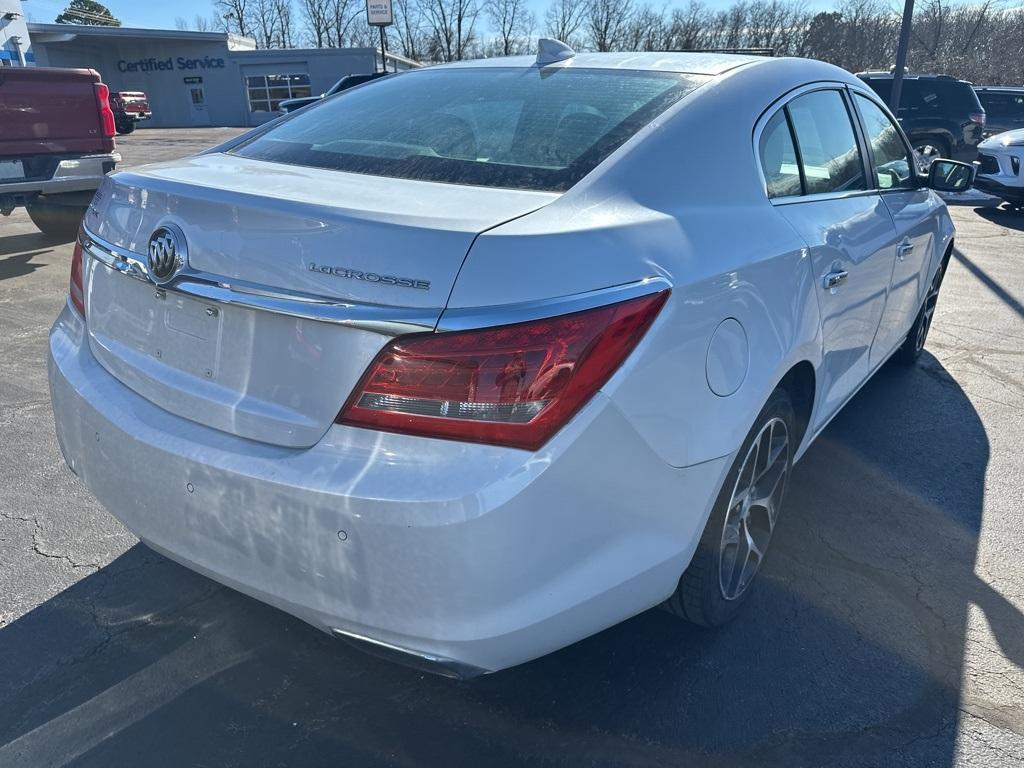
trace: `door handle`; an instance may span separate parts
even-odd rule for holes
[[[913,252],[915,246],[911,243],[905,243],[898,246],[896,251],[897,257],[900,261],[902,261]]]
[[[823,279],[825,289],[834,292],[837,287],[845,282],[848,277],[848,272],[845,270],[841,270],[831,272],[825,275]]]

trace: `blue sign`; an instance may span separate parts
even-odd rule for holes
[[[191,58],[182,56],[172,57],[164,59],[150,58],[131,61],[127,60],[119,60],[117,64],[118,70],[123,73],[130,72],[143,72],[187,70],[223,69],[225,65],[225,59],[207,56],[200,58]]]

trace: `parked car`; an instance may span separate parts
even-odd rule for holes
[[[114,515],[157,551],[351,642],[436,671],[465,676],[504,668],[546,654],[659,604],[700,625],[719,625],[735,616],[751,590],[783,511],[791,468],[846,402],[890,357],[910,365],[921,355],[953,244],[954,226],[936,190],[962,191],[971,184],[972,166],[938,159],[922,179],[904,134],[872,90],[840,68],[811,60],[687,53],[580,53],[544,40],[539,57],[481,60],[417,70],[347,93],[194,158],[116,174],[105,182],[84,221],[72,268],[70,298],[49,335],[49,370],[58,439],[69,465]]]
[[[346,75],[339,80],[326,92],[317,96],[299,97],[285,100],[281,102],[279,108],[286,113],[294,112],[301,108],[317,102],[329,96],[339,93],[355,86],[381,78],[394,73],[382,72]]]
[[[977,159],[977,148],[982,139],[986,123],[986,114],[971,84],[946,75],[908,75],[904,77],[897,117],[914,148],[926,163],[937,157],[951,158],[970,163]],[[893,74],[885,72],[867,72],[858,74],[887,104],[891,94]]]
[[[94,192],[120,159],[114,144],[115,120],[108,101],[108,89],[94,70],[32,67],[0,69],[0,212],[7,217],[16,207],[25,207],[34,224],[46,234],[71,239],[75,233]]]
[[[152,114],[146,94],[138,91],[123,91],[110,93],[110,104],[115,117],[116,130],[120,134],[130,134],[135,130],[138,122],[150,119]]]
[[[1024,128],[1001,133],[991,137],[982,142],[979,148],[978,172],[976,186],[981,190],[1001,198],[1015,207],[1024,207],[1024,178],[1021,174],[1021,168],[1024,161]]]
[[[1024,88],[1004,87],[986,87],[975,87],[979,100],[986,112],[986,120],[985,133],[986,137],[1007,131],[1024,128]]]

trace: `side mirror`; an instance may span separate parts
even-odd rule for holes
[[[947,159],[937,158],[931,162],[928,172],[928,185],[931,189],[942,192],[964,192],[970,189],[973,185],[976,172],[974,166],[966,163]]]

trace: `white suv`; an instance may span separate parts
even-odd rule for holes
[[[1021,174],[1021,169],[1024,164],[1024,128],[998,134],[987,139],[979,145],[978,172],[975,183],[977,188],[1001,198],[1011,204],[1018,207],[1024,205],[1024,178]]]

